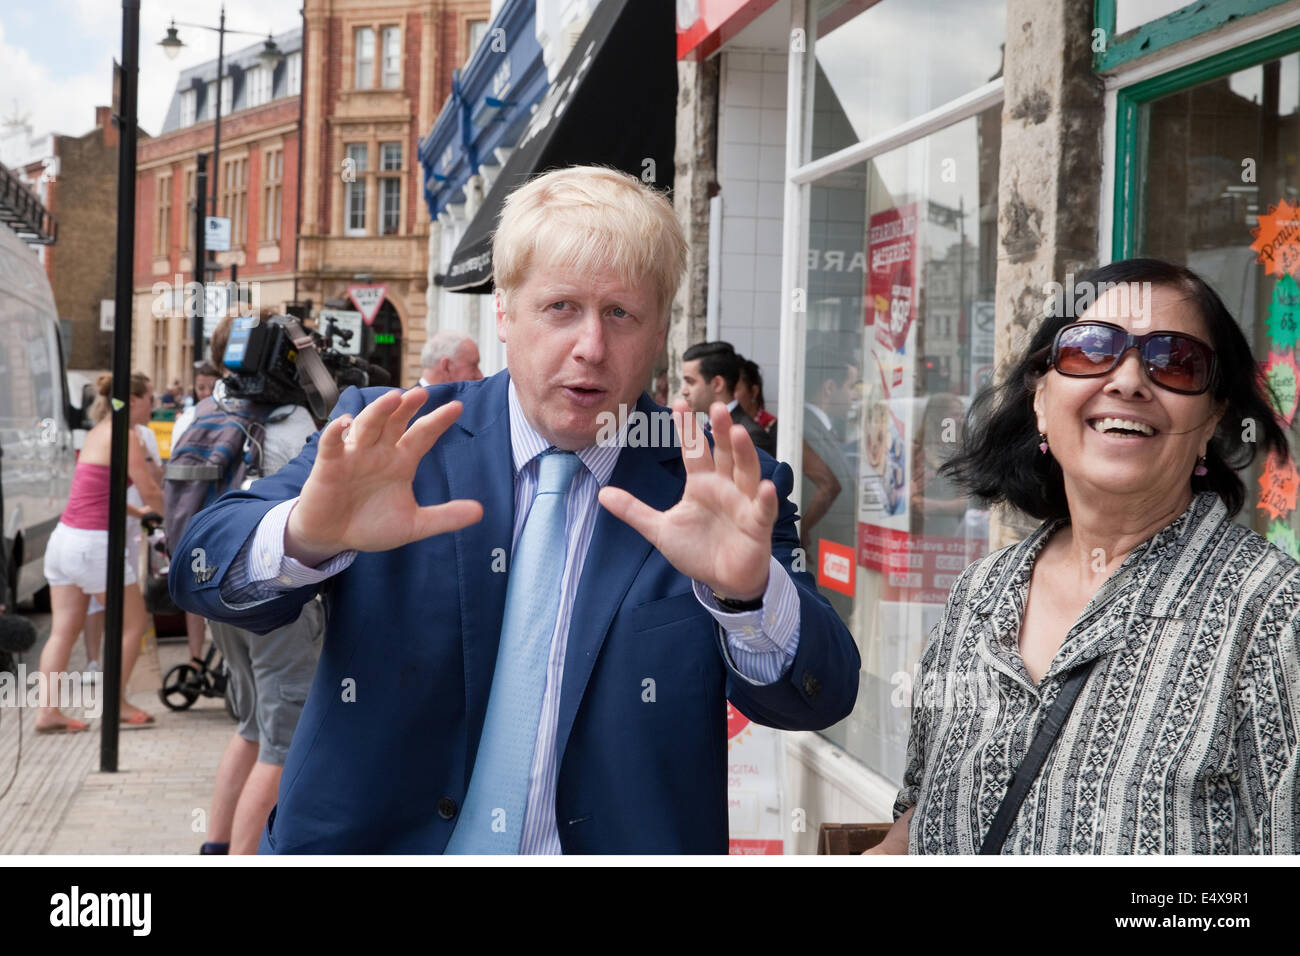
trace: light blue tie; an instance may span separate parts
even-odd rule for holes
[[[572,480],[581,462],[573,452],[550,451],[540,457],[538,489],[516,547],[509,576],[501,637],[483,730],[464,806],[445,852],[451,854],[519,853],[550,648],[557,618],[566,552],[566,502]]]

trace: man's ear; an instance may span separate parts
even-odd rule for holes
[[[506,333],[507,321],[504,304],[504,292],[498,288],[494,293],[494,304],[496,315],[496,321],[498,340],[504,343],[508,342]]]

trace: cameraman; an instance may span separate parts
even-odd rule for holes
[[[255,853],[261,832],[276,798],[285,758],[314,675],[324,632],[324,610],[319,598],[307,603],[296,621],[262,635],[216,621],[208,621],[215,642],[229,668],[229,689],[239,724],[219,763],[209,825],[209,841],[202,844],[201,853]],[[304,404],[284,404],[266,413],[259,473],[269,476],[297,455],[318,426]],[[223,418],[235,383],[223,363],[234,320],[226,316],[212,335],[211,361],[219,377],[211,398],[197,405],[195,423]],[[190,564],[187,556],[176,556],[173,565],[177,572]]]

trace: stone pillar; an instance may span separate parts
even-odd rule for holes
[[[674,162],[674,206],[688,245],[686,269],[672,308],[667,344],[670,396],[680,393],[681,355],[691,344],[705,340],[707,318],[709,233],[709,202],[716,189],[717,117],[719,62],[714,58],[703,62],[683,61],[678,63],[677,117]]]
[[[999,259],[996,284],[995,360],[999,382],[1019,356],[1043,315],[1044,287],[1050,281],[1063,281],[1066,272],[1078,273],[1096,264],[1102,169],[1103,87],[1092,69],[1093,4],[1070,0],[1008,0],[998,219]],[[1037,524],[1027,516],[1004,508],[994,514],[989,534],[992,551],[1024,538]]]

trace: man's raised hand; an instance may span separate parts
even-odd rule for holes
[[[357,416],[343,415],[328,424],[320,434],[314,465],[285,526],[285,554],[313,567],[345,549],[373,552],[392,549],[436,534],[457,530],[481,520],[483,507],[477,501],[462,499],[421,507],[416,502],[412,486],[418,463],[459,415],[463,404],[451,401],[407,426],[428,398],[425,390],[417,387],[406,392],[390,391],[371,402]]]
[[[622,489],[607,486],[598,493],[601,505],[637,530],[681,573],[710,587],[718,595],[737,600],[760,598],[766,589],[771,555],[773,530],[778,512],[776,485],[762,477],[757,453],[745,427],[733,424],[726,406],[719,402],[709,409],[715,444],[711,455],[706,440],[684,402],[678,399],[673,408],[687,474],[683,498],[669,510],[660,513]]]

